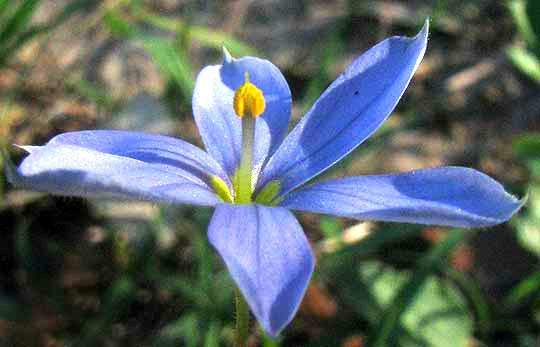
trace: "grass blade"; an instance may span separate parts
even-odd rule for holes
[[[12,38],[16,34],[26,27],[32,16],[34,12],[36,7],[39,3],[39,0],[26,0],[20,5],[13,15],[8,21],[3,29],[0,33],[0,44],[6,42]]]
[[[255,49],[226,33],[216,31],[200,26],[189,26],[185,23],[177,19],[172,19],[158,16],[143,10],[139,9],[136,14],[139,19],[160,29],[178,33],[181,33],[189,29],[189,34],[192,39],[201,43],[207,46],[216,48],[221,51],[223,44],[233,55],[244,56],[242,55],[260,56]]]
[[[372,337],[372,342],[367,345],[378,347],[388,346],[389,342],[398,330],[399,332],[400,318],[410,305],[428,277],[445,262],[445,260],[450,253],[462,240],[464,236],[463,232],[458,230],[454,230],[429,253],[421,259],[416,267],[416,271],[406,283],[402,286],[386,309],[380,322],[374,330],[375,334]]]
[[[175,47],[173,43],[167,40],[154,37],[145,37],[142,39],[143,45],[157,63],[163,72],[173,80],[177,84],[186,100],[191,100],[191,97],[194,86],[193,70],[186,54],[185,54]]]

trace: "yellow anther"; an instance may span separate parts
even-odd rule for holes
[[[265,99],[261,90],[254,85],[249,82],[249,76],[247,70],[245,73],[245,83],[236,90],[234,97],[234,104],[233,102],[235,113],[240,117],[247,115],[255,118],[263,113],[265,109]]]

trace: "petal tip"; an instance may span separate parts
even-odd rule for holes
[[[22,145],[14,144],[13,145],[13,146],[23,150],[28,153],[31,154],[33,150],[39,146]]]
[[[232,63],[234,59],[230,53],[227,49],[225,45],[222,46],[223,58],[223,65]]]
[[[483,224],[474,225],[469,226],[471,227],[489,227],[501,224],[510,221],[517,212],[527,203],[528,199],[528,193],[524,198],[520,199],[508,193],[509,199],[513,200],[511,205],[506,209],[502,211],[500,217],[494,216],[496,217],[487,218]]]
[[[429,31],[429,27],[431,19],[428,15],[428,18],[427,16],[424,22],[423,28],[421,29],[421,33],[428,33]]]
[[[228,269],[262,328],[269,336],[276,337],[293,318],[304,295],[313,271],[314,263],[312,251],[300,225],[288,210],[277,207],[267,207],[260,205],[237,205],[219,204],[208,228],[208,239],[222,257]]]
[[[429,17],[427,17],[424,22],[424,24],[422,28],[414,38],[415,39],[420,39],[423,41],[425,46],[427,46],[427,43],[429,34],[429,30],[431,18]]]
[[[271,313],[267,320],[262,320],[261,324],[267,334],[273,338],[277,338],[282,331],[287,327],[294,318],[302,302],[310,282],[314,270],[315,264],[313,256],[310,253],[310,256],[304,260],[308,261],[304,264],[306,267],[303,276],[299,276],[296,280],[295,285],[291,285],[287,292],[299,290],[297,299],[294,302],[293,309],[284,314],[279,306],[279,300],[276,300],[275,307],[272,308]]]

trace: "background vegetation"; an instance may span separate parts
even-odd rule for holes
[[[254,328],[253,346],[540,346],[539,262],[540,245],[540,2],[533,0],[492,1],[424,0],[403,1],[299,0],[176,1],[172,0],[0,0],[0,141],[16,162],[24,155],[10,144],[41,144],[58,133],[72,130],[106,128],[138,130],[175,135],[201,146],[191,113],[191,96],[196,74],[204,65],[220,63],[223,43],[234,56],[257,55],[271,60],[282,69],[293,91],[293,125],[346,65],[372,45],[390,35],[415,35],[426,17],[431,16],[431,34],[425,59],[395,113],[374,136],[325,177],[359,174],[395,172],[442,165],[466,165],[488,173],[520,197],[528,193],[529,203],[510,223],[483,230],[464,230],[386,223],[374,223],[297,213],[318,258],[317,270],[297,317],[277,341],[267,340]],[[14,189],[0,175],[0,346],[45,346],[230,346],[233,326],[233,286],[222,263],[205,239],[211,209],[186,206],[158,206],[142,203],[116,203],[56,197]]]

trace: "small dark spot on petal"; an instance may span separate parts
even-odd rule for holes
[[[354,95],[359,95],[359,91],[358,90],[354,92]]]

